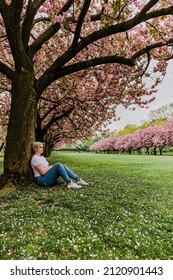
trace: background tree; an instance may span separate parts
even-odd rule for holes
[[[4,75],[4,79],[10,88],[11,98],[11,105],[4,161],[4,172],[1,178],[2,185],[10,180],[14,185],[26,181],[29,168],[29,161],[31,154],[31,144],[35,138],[35,131],[37,116],[37,106],[41,97],[49,86],[57,80],[68,75],[93,67],[101,76],[101,80],[105,80],[106,90],[100,86],[100,92],[107,94],[107,101],[112,94],[116,105],[123,100],[124,106],[147,103],[141,96],[155,93],[155,88],[160,79],[156,79],[150,90],[143,85],[142,77],[151,77],[151,73],[145,72],[152,59],[159,61],[154,69],[155,73],[165,74],[166,68],[165,59],[171,58],[172,34],[172,20],[173,8],[171,1],[152,0],[148,1],[92,1],[88,0],[82,1],[64,0],[60,1],[48,0],[30,0],[26,1],[20,0],[0,0],[0,6],[1,57],[0,66],[0,72]],[[116,73],[120,73],[117,80]],[[115,92],[115,85],[118,89]]]
[[[152,110],[149,115],[148,118],[150,121],[165,120],[173,119],[173,103],[169,103],[169,104],[162,106],[159,108],[155,110]]]

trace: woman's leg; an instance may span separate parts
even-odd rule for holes
[[[71,178],[77,181],[79,178],[80,177],[76,174],[65,165],[63,165],[64,168],[69,177],[70,178]]]
[[[70,183],[71,179],[71,178],[77,181],[78,177],[75,173],[65,166],[60,163],[56,163],[53,167],[51,167],[49,171],[43,176],[44,185],[47,186],[52,184],[56,182],[59,176],[61,176],[67,184]]]

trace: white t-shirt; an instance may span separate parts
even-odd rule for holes
[[[34,167],[37,166],[39,164],[41,164],[44,170],[45,169],[48,167],[48,163],[44,156],[41,156],[33,155],[31,159],[31,166],[33,170],[34,176],[35,177],[41,176],[41,173]]]

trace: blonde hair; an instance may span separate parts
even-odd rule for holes
[[[34,152],[35,150],[35,148],[39,147],[39,146],[44,144],[41,142],[33,142],[32,147]]]

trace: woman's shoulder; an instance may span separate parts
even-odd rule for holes
[[[38,156],[34,154],[35,155],[32,155],[31,159],[35,159],[40,158]]]
[[[43,161],[47,159],[43,156],[42,155],[40,156],[34,154],[31,159],[36,160]]]
[[[39,164],[45,164],[46,161],[45,160],[44,156],[33,155],[31,159],[31,165],[35,166]]]
[[[39,156],[34,154],[31,158],[31,162],[40,160],[42,158]]]

